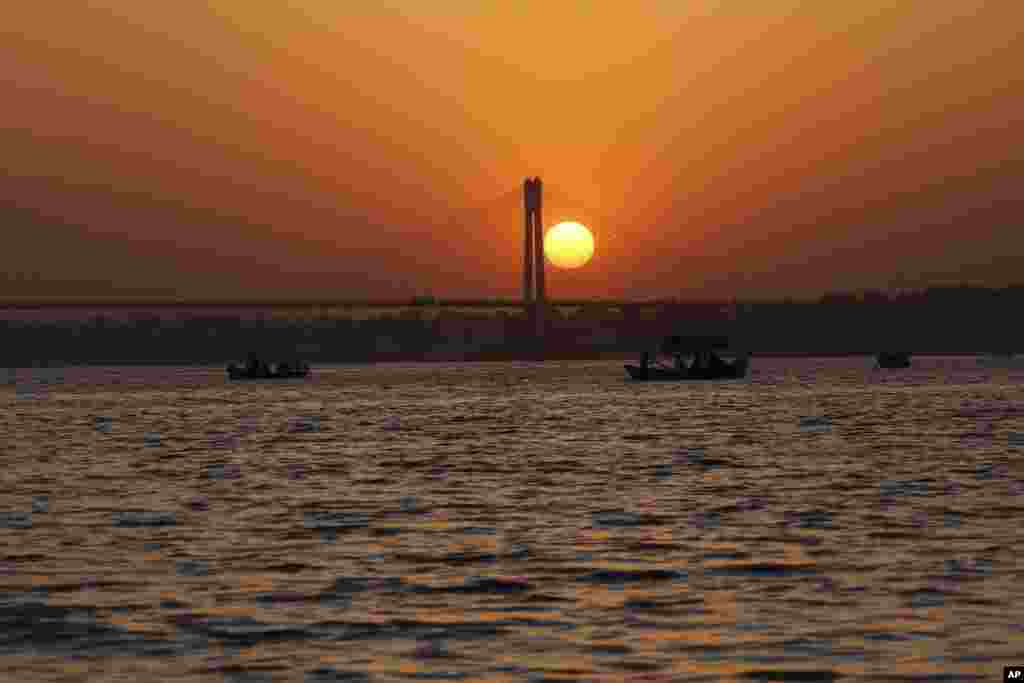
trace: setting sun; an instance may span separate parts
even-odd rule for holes
[[[555,266],[568,269],[577,268],[586,264],[594,254],[594,240],[590,231],[583,225],[577,222],[562,222],[549,229],[544,239],[544,252],[549,261]]]

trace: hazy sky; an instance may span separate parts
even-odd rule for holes
[[[596,236],[596,257],[582,270],[548,273],[552,297],[650,297],[691,293],[779,295],[966,280],[1001,285],[1022,278],[1024,5],[1019,1],[635,0],[631,2],[532,0],[207,0],[203,2],[141,2],[137,0],[43,0],[7,6],[0,28],[0,140],[3,152],[0,297],[171,294],[191,298],[392,298],[430,291],[443,296],[518,296],[522,255],[521,180],[529,174],[544,177],[547,224],[568,217],[590,225]]]

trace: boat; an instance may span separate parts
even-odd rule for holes
[[[227,367],[228,378],[233,380],[250,379],[278,379],[301,378],[308,376],[310,369],[308,364],[301,361],[281,362],[268,362],[251,356],[246,363],[230,363]]]
[[[893,369],[908,368],[911,366],[910,358],[911,352],[879,352],[876,356],[876,361],[879,368]]]
[[[993,352],[976,360],[980,366],[1014,368],[1024,367],[1024,356],[1011,351],[1001,351],[997,352]]]
[[[624,367],[631,379],[638,381],[667,381],[735,379],[745,377],[749,363],[749,353],[743,352],[731,361],[724,360],[715,353],[715,349],[727,349],[729,344],[727,339],[720,337],[691,337],[671,336],[664,339],[660,353],[672,357],[675,365],[667,366],[659,362],[651,363],[650,354],[645,351],[639,364],[625,364]]]

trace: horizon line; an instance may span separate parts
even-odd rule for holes
[[[284,299],[278,300],[260,299],[235,300],[141,299],[122,298],[116,299],[0,299],[0,308],[117,306],[194,307],[400,307],[484,306],[515,307],[532,306],[534,302],[524,303],[520,298],[436,298],[429,300],[418,300],[416,296],[399,299]],[[630,299],[593,298],[585,299],[546,300],[547,305],[566,306],[596,304],[623,305],[648,305],[672,303],[721,303],[733,300],[707,298],[697,299],[668,298]]]
[[[20,297],[0,298],[0,309],[71,307],[125,307],[129,306],[152,307],[242,308],[275,307],[287,308],[308,307],[423,307],[520,307],[532,305],[519,298],[490,297],[480,298],[446,298],[427,295],[419,295],[410,297],[381,299],[199,299],[138,297],[94,298]],[[553,306],[610,305],[723,304],[744,303],[800,301],[816,302],[831,296],[852,296],[874,293],[886,294],[923,293],[932,290],[950,290],[963,289],[1004,291],[1024,288],[1024,284],[1012,284],[1001,287],[960,284],[897,288],[871,288],[851,290],[834,290],[800,296],[783,295],[771,297],[743,297],[734,295],[723,297],[680,296],[627,299],[610,298],[548,299],[546,304]]]

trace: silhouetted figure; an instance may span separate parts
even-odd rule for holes
[[[712,352],[709,352],[709,365],[711,370],[715,372],[721,372],[728,368],[728,364],[724,361],[716,354]]]
[[[911,364],[909,352],[879,352],[876,357],[877,364],[879,368],[894,369],[905,368],[909,368]]]
[[[277,379],[306,377],[310,371],[307,363],[297,360],[269,363],[250,352],[244,364],[231,363],[227,367],[229,379]]]

